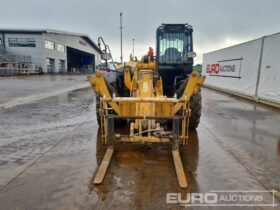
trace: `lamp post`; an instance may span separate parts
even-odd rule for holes
[[[134,43],[135,39],[133,37],[132,43],[133,41],[132,45],[133,44],[132,52],[133,58],[133,60],[135,55],[134,54]]]
[[[122,64],[123,62],[123,47],[122,44],[123,46],[122,41],[122,32],[123,28],[122,23],[122,11],[120,14],[120,41],[121,53],[120,60]]]

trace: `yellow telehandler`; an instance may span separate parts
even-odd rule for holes
[[[107,150],[94,178],[94,184],[98,184],[102,183],[114,151],[114,144],[119,142],[136,143],[172,143],[172,152],[178,181],[180,188],[187,188],[187,182],[179,151],[180,145],[187,146],[189,127],[196,128],[199,122],[201,107],[201,101],[200,88],[205,80],[204,76],[192,71],[193,60],[194,54],[192,48],[192,27],[187,24],[162,24],[157,31],[157,56],[153,56],[153,50],[150,48],[148,55],[144,56],[136,65],[133,71],[124,65],[122,70],[117,73],[116,83],[111,83],[106,81],[104,73],[98,71],[95,76],[89,76],[88,79],[97,97],[97,118],[101,128],[102,138],[102,143],[107,145]],[[127,131],[120,133],[115,133],[115,121],[122,120],[128,127]],[[191,118],[193,114],[193,110],[196,110],[194,119]]]

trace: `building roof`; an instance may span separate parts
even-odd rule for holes
[[[85,34],[83,34],[72,32],[63,31],[59,30],[49,29],[19,29],[5,28],[7,29],[0,28],[0,32],[5,33],[15,33],[38,34],[46,33],[57,34],[67,35],[74,36],[78,36],[83,38],[96,50],[100,53],[101,53],[101,50],[99,48],[89,36]]]

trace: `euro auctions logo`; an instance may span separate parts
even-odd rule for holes
[[[220,66],[219,64],[207,64],[206,73],[213,74],[219,74]]]
[[[243,58],[239,58],[237,59],[223,60],[216,62],[218,63],[207,64],[206,67],[206,73],[210,76],[226,77],[235,78],[241,78],[241,66]]]
[[[208,207],[212,206],[219,207],[223,206],[224,207],[230,207],[228,206],[235,207],[274,207],[278,206],[278,202],[275,198],[275,192],[277,192],[273,190],[269,191],[247,190],[249,191],[227,190],[213,190],[207,193],[188,193],[184,194],[178,193],[167,193],[166,198],[166,204],[179,204],[180,206],[189,207],[193,206]]]
[[[220,72],[222,73],[229,72],[233,72],[233,74],[236,70],[236,66],[235,64],[229,65],[212,64],[211,64],[208,64],[207,66],[206,73],[215,74],[219,74]]]

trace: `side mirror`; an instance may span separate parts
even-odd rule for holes
[[[191,57],[192,58],[196,57],[196,53],[194,52],[188,52],[187,54],[189,58]]]

